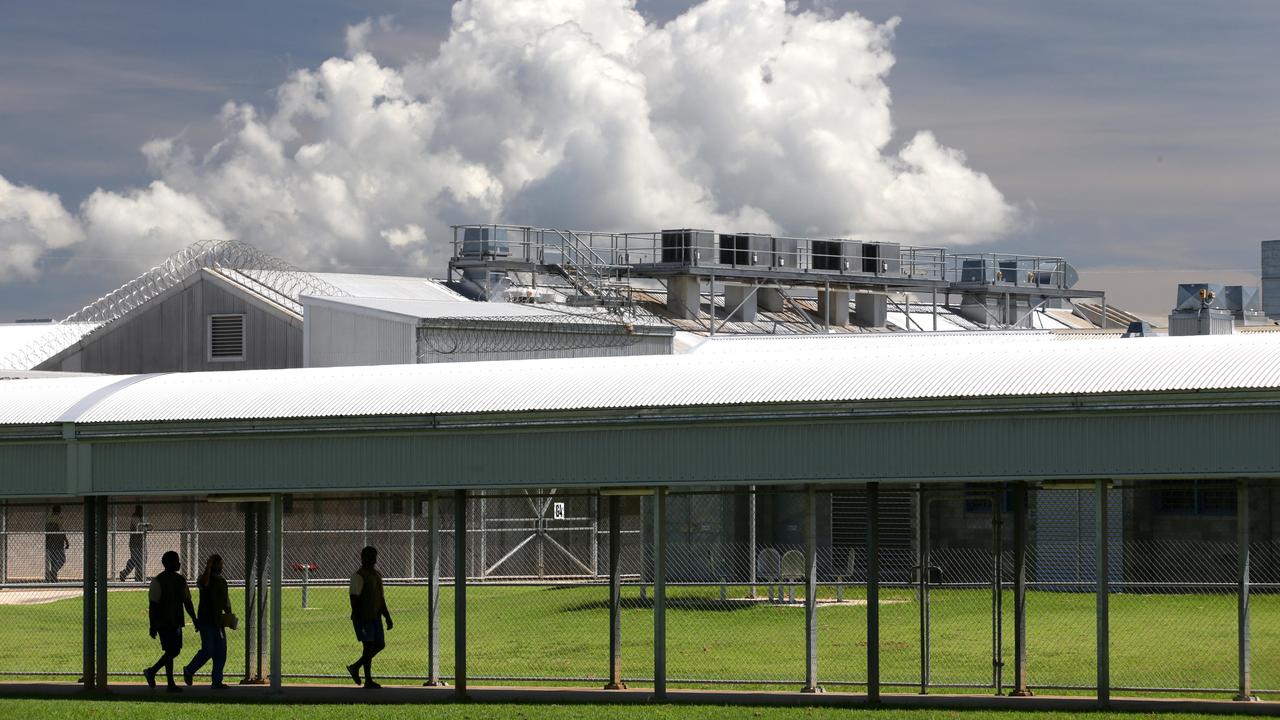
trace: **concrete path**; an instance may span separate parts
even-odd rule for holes
[[[278,693],[262,685],[235,686],[219,691],[203,686],[184,687],[181,694],[166,693],[162,686],[154,690],[141,683],[113,683],[107,695],[115,699],[156,699],[225,702],[267,702],[313,704],[409,704],[459,701],[454,687],[387,686],[378,690],[367,690],[353,686],[288,684]],[[880,706],[898,708],[992,709],[1034,711],[1085,711],[1098,709],[1096,700],[1090,697],[1044,696],[1021,698],[1000,696],[932,694],[928,695],[888,694],[881,697]],[[485,686],[469,688],[465,700],[476,702],[575,704],[586,703],[653,703],[651,689],[608,690],[584,688],[508,687]],[[864,695],[834,692],[818,694],[770,691],[669,690],[667,702],[682,704],[867,707]],[[1280,715],[1279,702],[1236,702],[1225,700],[1146,698],[1112,698],[1110,710],[1149,713],[1194,713]],[[0,697],[90,698],[103,696],[85,691],[76,683],[0,683]]]

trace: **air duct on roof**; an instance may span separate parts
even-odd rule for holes
[[[1233,334],[1234,330],[1233,316],[1231,311],[1227,306],[1227,293],[1224,285],[1214,284],[1179,284],[1178,289],[1177,305],[1169,317],[1169,335],[1173,336]]]

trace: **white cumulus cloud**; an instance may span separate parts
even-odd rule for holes
[[[13,184],[0,174],[0,282],[34,277],[38,274],[37,261],[49,251],[74,245],[84,239],[80,225],[64,208],[58,196],[29,187]]]
[[[930,244],[984,241],[1009,230],[1015,212],[986,176],[967,167],[964,156],[926,132],[895,142],[887,80],[895,22],[876,24],[855,14],[799,12],[783,0],[706,0],[663,26],[646,23],[633,0],[459,0],[447,41],[406,64],[383,63],[375,54],[378,34],[396,31],[390,19],[372,20],[349,29],[346,54],[287,77],[267,108],[230,101],[218,116],[220,141],[197,148],[180,138],[157,139],[142,148],[156,181],[143,190],[96,190],[71,218],[53,195],[0,183],[0,238],[17,237],[0,252],[0,279],[32,274],[42,252],[78,241],[97,252],[164,253],[200,239],[234,236],[309,268],[439,271],[449,251],[450,223],[499,221],[607,230],[699,225],[728,230],[853,236]]]

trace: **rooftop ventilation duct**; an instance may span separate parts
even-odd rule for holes
[[[1227,292],[1225,286],[1218,284],[1179,284],[1178,289],[1177,305],[1169,317],[1169,336],[1233,334],[1234,330],[1233,314],[1227,305]]]

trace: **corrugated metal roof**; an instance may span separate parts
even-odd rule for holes
[[[468,301],[460,302],[397,298],[357,297],[314,298],[303,295],[303,306],[311,302],[368,309],[415,319],[440,318],[507,318],[534,317],[548,319],[577,317],[585,313],[572,314],[562,310],[520,303],[501,303]]]
[[[19,353],[26,352],[25,359],[29,367],[3,369],[30,369],[79,341],[99,327],[100,323],[15,323],[13,324],[0,324],[0,358],[17,357]]]
[[[341,273],[311,273],[315,276],[327,282],[352,296],[374,298],[412,299],[447,302],[465,302],[466,298],[450,289],[438,280],[417,277],[382,275],[372,275]]]
[[[852,342],[835,353],[805,349],[766,355],[750,352],[722,354],[480,362],[474,363],[196,373],[36,380],[0,384],[0,423],[179,421],[469,413],[978,397],[1025,396],[1263,388],[1280,389],[1280,335],[1255,334],[1244,336],[1106,339],[1077,344],[1022,339],[996,344],[933,337],[931,342]]]

